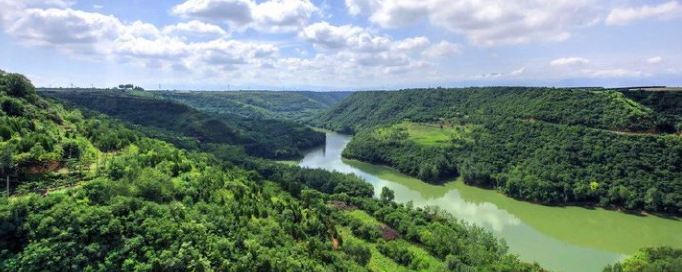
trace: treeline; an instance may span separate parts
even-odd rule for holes
[[[188,271],[369,271],[373,259],[388,255],[403,270],[425,268],[422,264],[406,265],[392,251],[374,252],[369,249],[385,242],[379,236],[359,244],[338,229],[356,227],[343,211],[327,203],[334,201],[359,208],[395,229],[397,237],[405,237],[410,244],[426,251],[430,260],[436,259],[427,269],[434,271],[542,271],[541,267],[520,262],[517,257],[506,253],[506,246],[489,232],[463,224],[436,210],[394,204],[386,191],[380,199],[374,199],[372,186],[355,176],[283,165],[237,153],[220,153],[227,161],[210,154],[179,149],[168,143],[146,137],[140,132],[102,115],[84,114],[77,110],[69,109],[37,95],[29,81],[21,75],[0,73],[0,99],[3,136],[0,146],[2,157],[2,177],[11,176],[13,197],[0,197],[0,271]],[[42,182],[35,187],[42,195],[16,189],[35,177]],[[217,150],[232,147],[226,144],[210,143]],[[52,186],[62,180],[72,180],[65,186]]]
[[[250,155],[274,159],[284,159],[301,158],[301,151],[324,143],[324,134],[290,121],[249,119],[235,115],[211,115],[185,105],[171,101],[150,97],[144,97],[122,93],[109,93],[101,91],[86,92],[72,91],[51,91],[40,93],[48,96],[67,101],[77,106],[93,111],[106,114],[126,122],[136,125],[149,136],[160,138],[185,148],[207,144],[231,145],[240,148]]]
[[[576,125],[619,131],[668,133],[682,130],[682,123],[668,118],[665,111],[659,111],[659,107],[649,107],[644,105],[662,103],[669,98],[662,96],[647,97],[652,101],[639,103],[629,97],[633,94],[606,90],[583,90],[516,87],[486,87],[481,88],[447,89],[415,89],[385,92],[358,92],[353,94],[311,121],[313,125],[345,133],[352,133],[379,125],[394,124],[407,119],[414,121],[436,121],[440,118],[456,118],[470,116],[486,115],[524,119],[540,120],[557,124]]]

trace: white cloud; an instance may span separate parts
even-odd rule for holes
[[[658,64],[662,62],[663,60],[663,58],[659,56],[655,57],[654,57],[647,59],[647,63],[652,64]]]
[[[448,57],[460,53],[460,46],[456,44],[451,43],[444,41],[437,44],[436,44],[424,51],[424,56],[428,58],[432,58],[433,59],[443,57]]]
[[[682,16],[682,4],[677,1],[671,1],[655,6],[646,5],[638,7],[616,8],[611,11],[605,21],[607,25],[624,25],[634,21],[646,19],[670,19]]]
[[[583,65],[588,64],[591,62],[587,59],[578,57],[569,57],[567,58],[561,58],[551,61],[550,65],[553,66],[564,66]]]
[[[411,51],[416,50],[422,50],[429,46],[430,42],[428,38],[421,36],[420,37],[408,38],[398,42],[395,44],[395,48],[399,50]]]
[[[406,82],[417,75],[421,81],[434,76],[425,71],[433,64],[421,60],[423,53],[431,48],[445,43],[432,44],[426,37],[416,37],[395,41],[386,36],[378,35],[367,29],[354,26],[334,26],[324,23],[300,31],[301,38],[310,40],[321,52],[308,54],[312,57],[300,58],[282,58],[276,45],[265,43],[231,40],[223,36],[206,41],[188,38],[193,33],[209,33],[213,36],[227,32],[212,25],[193,21],[162,27],[139,21],[123,22],[114,16],[68,9],[48,9],[30,8],[19,13],[12,24],[4,27],[9,36],[24,45],[50,48],[64,52],[71,56],[104,62],[122,63],[155,70],[180,71],[187,79],[199,77],[208,80],[219,81],[229,77],[232,82],[255,80],[264,84],[278,85],[285,81],[307,83],[344,85],[381,80],[396,82]]]
[[[510,76],[518,76],[522,75],[525,71],[525,67],[523,67],[517,70],[512,71],[510,74]]]
[[[260,30],[272,32],[289,32],[298,30],[305,25],[312,15],[312,14],[318,10],[309,0],[270,0],[257,5],[254,10],[256,28]]]
[[[232,25],[243,26],[252,22],[253,18],[252,11],[255,5],[254,1],[248,0],[190,0],[174,7],[172,11],[175,14],[180,15],[185,17],[205,19],[215,21],[227,22]]]
[[[441,27],[455,33],[463,33],[473,44],[487,46],[524,43],[534,41],[556,42],[570,38],[572,29],[592,24],[598,19],[595,8],[596,4],[594,0],[556,0],[550,1],[540,0],[509,1],[505,0],[345,0],[350,15],[368,15],[370,21],[384,28],[402,27],[424,20],[429,20],[430,24]]]
[[[512,71],[508,73],[501,73],[497,72],[493,73],[488,73],[468,78],[467,79],[481,80],[492,79],[511,78],[520,76],[525,73],[526,69],[527,68],[523,67],[516,70]]]
[[[640,71],[636,71],[624,69],[621,68],[619,69],[600,70],[594,71],[589,71],[590,76],[598,78],[633,78],[646,76],[646,74]]]
[[[164,27],[163,32],[166,33],[173,33],[195,35],[209,35],[226,36],[227,32],[217,25],[209,24],[199,21],[193,20],[193,21],[181,23],[174,25]]]
[[[174,7],[172,11],[175,14],[183,17],[200,19],[226,23],[233,27],[241,29],[252,27],[262,31],[271,32],[289,32],[296,31],[303,27],[318,9],[310,0],[271,0],[260,3],[257,3],[253,0],[189,0]]]
[[[378,9],[381,3],[380,1],[376,0],[345,0],[346,7],[348,8],[350,14],[354,16],[356,16],[364,13],[368,13]]]
[[[422,73],[427,69],[433,67],[434,62],[439,62],[442,58],[452,56],[458,53],[460,49],[459,45],[444,41],[433,44],[428,38],[421,36],[408,38],[400,40],[393,40],[387,36],[378,35],[371,30],[351,25],[334,26],[326,22],[321,22],[308,26],[299,32],[299,37],[310,43],[321,52],[314,57],[315,61],[322,61],[335,64],[326,67],[346,68],[342,71],[334,70],[335,74],[348,72],[357,77],[375,77],[393,75],[402,75],[410,73]]]
[[[338,26],[333,26],[326,22],[319,22],[306,27],[299,34],[300,37],[309,42],[319,49],[329,49],[333,50],[342,49],[347,49],[369,51],[374,51],[388,48],[390,42],[389,38],[373,35],[366,30],[360,27],[348,25]]]
[[[22,15],[6,27],[6,32],[22,41],[21,42],[30,46],[59,46],[58,49],[73,52],[90,53],[103,50],[106,45],[98,42],[103,41],[114,41],[123,30],[124,26],[116,17],[95,13],[91,13],[69,9],[61,9],[51,8],[49,9],[30,9],[22,11]]]
[[[263,60],[277,55],[278,47],[266,43],[244,42],[224,39],[227,33],[217,26],[196,21],[167,26],[160,30],[154,25],[139,21],[124,23],[114,16],[68,9],[41,9],[31,8],[21,12],[13,23],[6,26],[6,32],[24,45],[36,47],[49,47],[73,55],[135,64],[153,68],[190,67],[205,71],[218,70],[232,70],[241,65],[261,65]],[[201,34],[220,35],[222,38],[204,42],[198,41],[187,42],[184,36]]]

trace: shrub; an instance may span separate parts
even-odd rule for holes
[[[368,247],[357,242],[352,241],[348,241],[343,244],[342,250],[357,262],[362,265],[366,266],[371,258],[371,252]]]

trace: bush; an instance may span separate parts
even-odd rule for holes
[[[378,244],[378,250],[384,255],[392,259],[398,263],[404,266],[410,266],[410,265],[414,259],[414,254],[408,250],[408,249],[398,243],[398,242],[392,241]]]
[[[357,262],[362,265],[366,266],[371,258],[371,252],[368,247],[357,242],[352,241],[348,241],[343,245],[342,250]]]
[[[13,116],[22,116],[24,112],[24,107],[22,103],[19,100],[11,98],[8,98],[3,101],[1,106],[3,111],[8,115]]]

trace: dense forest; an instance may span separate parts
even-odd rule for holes
[[[682,94],[661,95],[649,92],[639,92],[638,96],[633,93],[604,90],[593,90],[511,87],[487,87],[483,88],[449,89],[416,89],[393,91],[361,92],[354,93],[327,111],[312,120],[312,124],[339,132],[351,133],[383,124],[395,124],[407,119],[415,121],[436,121],[442,118],[455,118],[471,116],[498,116],[538,120],[559,124],[583,126],[620,131],[639,132],[682,132],[682,118],[670,118],[679,107],[674,107],[682,101]]]
[[[402,172],[432,182],[461,175],[467,183],[497,189],[516,198],[553,205],[581,204],[668,213],[682,213],[682,138],[679,134],[680,122],[674,111],[682,106],[682,96],[675,94],[555,89],[515,88],[476,88],[472,89],[446,89],[359,93],[354,94],[317,118],[314,122],[328,128],[343,132],[357,132],[343,153],[345,157],[393,166]]]
[[[182,149],[164,141],[151,138],[137,126],[99,113],[87,112],[59,104],[61,100],[37,95],[31,83],[22,75],[0,72],[0,130],[2,134],[0,167],[3,180],[7,180],[9,197],[0,197],[0,270],[5,271],[277,271],[470,271],[543,271],[539,266],[520,262],[516,256],[508,254],[506,244],[481,228],[466,225],[437,209],[419,208],[393,202],[393,192],[387,189],[374,199],[372,186],[355,176],[283,165],[234,151],[220,152],[233,146],[228,143],[199,143],[215,148],[213,153],[198,152],[204,148]],[[181,125],[163,128],[181,130]]]
[[[337,103],[350,94],[349,92],[318,92],[296,91],[229,91],[225,92],[205,91],[184,92],[162,91],[155,91],[149,93],[161,98],[185,103],[202,111],[223,115],[236,115],[252,119],[272,119],[305,120],[319,113]]]
[[[145,92],[97,91],[87,91],[64,90],[60,91],[44,91],[39,93],[48,96],[64,100],[88,110],[106,114],[129,123],[136,124],[150,136],[159,138],[185,148],[207,144],[226,144],[243,148],[250,155],[274,159],[289,159],[301,157],[301,151],[324,143],[324,134],[315,131],[292,121],[269,119],[253,119],[228,113],[216,114],[206,113],[186,105],[157,97]]]

